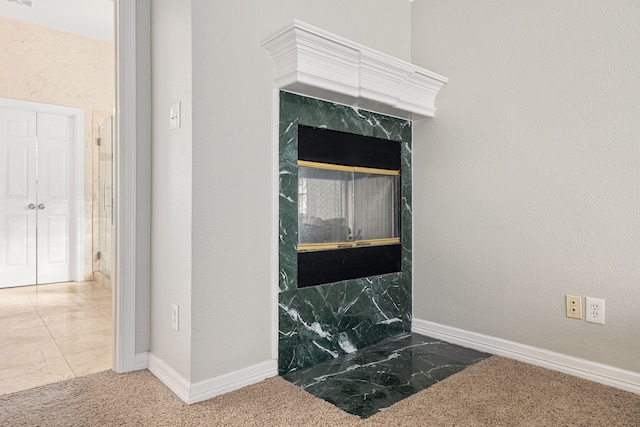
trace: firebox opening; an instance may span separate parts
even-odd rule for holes
[[[298,133],[298,288],[401,271],[400,188],[400,142],[300,125]]]

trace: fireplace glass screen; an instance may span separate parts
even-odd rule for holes
[[[299,251],[334,249],[374,245],[399,243],[399,216],[398,211],[399,187],[399,173],[395,171],[336,165],[300,161],[298,172],[298,221]]]

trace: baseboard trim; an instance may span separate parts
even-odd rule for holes
[[[161,359],[157,357],[152,353],[149,353],[148,364],[148,370],[152,373],[185,403],[189,403],[189,393],[190,385],[189,381],[180,374],[173,368]]]
[[[253,384],[257,383],[271,377],[278,375],[277,361],[273,360],[269,360],[246,368],[192,384],[189,403],[195,403]]]
[[[277,361],[273,360],[267,361],[239,370],[198,382],[191,383],[164,361],[150,353],[149,355],[148,369],[175,394],[186,403],[190,404],[195,403],[254,384],[278,374],[277,365]]]
[[[554,370],[637,394],[640,394],[640,373],[633,372],[610,366],[514,342],[419,319],[413,318],[412,323],[412,331],[418,334],[440,339],[455,344]]]
[[[149,358],[149,352],[144,352],[142,353],[136,353],[134,356],[134,362],[133,369],[134,371],[139,370],[143,370],[148,368]]]

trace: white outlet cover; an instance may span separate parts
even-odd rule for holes
[[[586,311],[585,319],[587,322],[599,324],[605,324],[605,300],[596,298],[586,297],[586,302],[585,313]]]

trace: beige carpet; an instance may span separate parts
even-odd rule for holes
[[[366,420],[345,413],[325,401],[318,399],[277,377],[207,401],[192,405],[185,405],[147,371],[118,375],[107,371],[0,397],[0,426],[7,426],[310,426],[616,426],[640,426],[640,396],[540,368],[493,356],[417,394]]]

